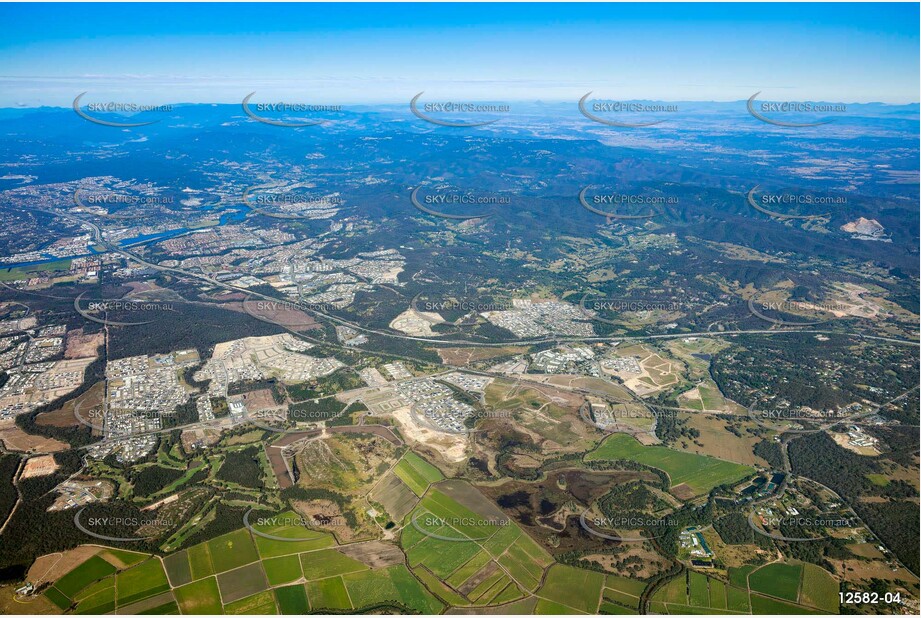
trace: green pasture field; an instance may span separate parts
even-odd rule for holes
[[[442,473],[436,468],[411,451],[407,451],[394,469],[395,474],[418,496],[422,496],[431,484],[444,479]]]
[[[54,587],[68,598],[73,598],[79,591],[95,581],[117,572],[115,567],[97,555],[90,558],[56,581]]]
[[[170,585],[162,564],[159,558],[154,557],[137,565],[119,573],[116,577],[116,597],[119,606],[150,597],[162,592],[170,590]]]
[[[72,604],[72,600],[61,592],[54,586],[51,586],[44,592],[44,596],[61,610],[67,610]]]
[[[295,585],[280,587],[274,589],[278,607],[282,614],[291,615],[298,615],[308,613],[310,609],[304,584],[295,584]]]
[[[562,564],[556,564],[547,571],[544,583],[536,594],[540,597],[587,613],[596,613],[598,604],[605,581],[605,574],[577,568]]]
[[[423,566],[414,570],[413,573],[423,584],[428,589],[434,593],[440,600],[449,605],[454,606],[461,606],[468,605],[469,601],[447,585],[440,579]]]
[[[803,569],[802,565],[795,565],[779,563],[774,563],[765,566],[753,572],[749,577],[749,585],[752,591],[794,602],[798,600],[798,595]]]
[[[236,615],[240,614],[259,615],[265,615],[276,614],[276,606],[274,596],[271,590],[267,590],[225,605],[224,609],[227,614]]]
[[[611,589],[619,591],[631,596],[639,598],[647,586],[646,582],[610,574],[606,576],[605,587]]]
[[[308,582],[306,586],[308,598],[313,611],[320,609],[347,610],[352,608],[347,591],[341,577],[337,576],[316,581]]]
[[[644,446],[631,436],[624,434],[613,434],[603,442],[600,446],[585,457],[586,461],[625,459],[664,470],[669,476],[672,486],[686,484],[698,495],[706,493],[715,487],[740,481],[756,471],[751,467],[707,456],[678,451],[662,446]]]
[[[145,559],[150,555],[145,553],[111,548],[108,548],[98,554],[102,558],[108,561],[118,568],[124,568],[137,564]]]
[[[709,607],[710,594],[709,596],[708,578],[704,575],[694,571],[688,571],[689,595],[689,605],[697,607]]]
[[[576,613],[586,613],[584,612],[577,611],[570,607],[559,603],[547,600],[540,597],[533,611],[534,615],[564,615]]]
[[[774,615],[793,614],[818,614],[823,613],[818,610],[770,598],[755,594],[751,595],[751,610],[753,614],[770,614]]]
[[[629,595],[621,591],[609,588],[605,588],[603,591],[603,599],[610,602],[619,604],[619,605],[636,610],[639,604],[639,598],[634,596]]]
[[[423,614],[439,614],[445,606],[423,586],[403,565],[399,564],[385,568],[358,572],[342,576],[344,582],[355,608],[360,608],[395,599],[403,605]]]
[[[219,614],[223,613],[216,577],[212,576],[181,587],[175,588],[173,592],[182,614]]]
[[[802,587],[799,600],[802,604],[813,606],[832,613],[838,613],[840,609],[839,602],[839,585],[832,575],[817,565],[811,564],[804,564]]]
[[[315,580],[368,569],[364,563],[347,556],[334,549],[327,549],[319,551],[311,552],[300,555],[300,568],[307,580]]]
[[[291,582],[300,579],[302,575],[300,559],[297,555],[292,555],[275,558],[263,559],[263,565],[267,579],[270,585],[274,586]]]
[[[445,581],[456,589],[487,564],[491,559],[490,555],[485,551],[480,551],[469,560],[450,574]]]
[[[103,614],[111,612],[115,609],[115,589],[113,585],[107,587],[87,596],[77,604],[76,614]]]
[[[259,556],[249,531],[243,528],[207,541],[207,545],[215,573],[222,573],[259,560]]]
[[[197,580],[215,573],[211,560],[207,543],[202,543],[188,549],[188,557],[192,579]]]

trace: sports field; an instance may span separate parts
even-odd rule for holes
[[[625,459],[660,469],[668,474],[672,487],[684,484],[691,489],[695,495],[705,494],[715,487],[740,481],[756,471],[751,467],[711,457],[683,452],[660,446],[644,446],[631,436],[624,434],[613,434],[603,442],[600,446],[585,457],[586,461]]]

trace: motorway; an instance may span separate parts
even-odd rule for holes
[[[751,334],[773,336],[793,333],[835,335],[882,341],[902,345],[920,346],[921,341],[820,329],[790,329],[786,330],[756,329],[725,331],[710,331],[648,335],[592,337],[549,337],[504,341],[499,343],[417,337],[368,328],[338,317],[333,316],[311,307],[301,307],[295,303],[291,304],[304,311],[362,332],[393,338],[436,344],[445,346],[500,347],[515,345],[531,345],[550,342],[591,342],[675,339],[690,337],[722,337]],[[40,211],[85,225],[91,229],[97,243],[116,253],[150,268],[205,282],[211,285],[253,296],[276,303],[289,303],[291,302],[220,281],[206,275],[190,272],[182,269],[155,264],[103,239],[101,229],[94,223],[67,213],[39,209]]]

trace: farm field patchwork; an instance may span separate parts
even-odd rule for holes
[[[241,529],[221,536],[206,542],[215,573],[221,573],[254,562],[260,558],[249,532],[245,529]]]
[[[605,578],[604,574],[577,568],[561,564],[557,564],[548,569],[543,586],[538,590],[537,595],[542,598],[588,613],[594,613],[597,609],[600,596],[605,583]]]
[[[417,496],[422,496],[429,485],[444,479],[443,474],[436,468],[411,451],[407,451],[395,467],[394,472]]]
[[[98,556],[94,556],[72,570],[54,584],[53,588],[64,597],[69,599],[74,597],[79,591],[91,583],[116,572],[116,568]]]
[[[367,569],[366,565],[359,561],[349,557],[334,549],[326,549],[318,551],[300,554],[301,568],[306,579],[311,580],[339,575]]]
[[[837,585],[831,575],[816,565],[774,563],[761,567],[730,568],[730,583],[693,571],[688,571],[657,590],[652,599],[651,609],[663,613],[677,614],[724,613],[785,614],[811,614],[827,612],[837,613]],[[751,585],[751,590],[746,582],[747,575]],[[810,593],[805,592],[807,580]],[[754,576],[763,571],[759,577]]]
[[[155,557],[119,573],[116,577],[116,594],[117,601],[120,606],[152,596],[170,589],[169,582],[160,559]]]
[[[353,573],[341,576],[353,604],[356,609],[394,601],[419,613],[428,614],[439,613],[445,606],[421,585],[403,565],[395,565],[387,568]]]

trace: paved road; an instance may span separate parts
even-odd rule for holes
[[[920,346],[921,341],[821,329],[808,329],[794,328],[782,330],[770,329],[756,329],[712,332],[708,331],[651,335],[591,337],[547,337],[506,341],[497,343],[466,340],[457,340],[417,337],[369,328],[310,307],[303,307],[303,311],[360,331],[385,337],[451,346],[502,347],[512,345],[530,345],[549,342],[607,341],[673,339],[698,336],[705,337],[723,337],[747,334],[759,334],[773,336],[794,333],[836,335],[883,341],[903,345]],[[190,272],[182,269],[162,266],[148,261],[126,250],[103,239],[100,228],[94,223],[66,213],[39,209],[43,212],[88,226],[92,231],[97,242],[112,251],[153,269],[203,281],[215,286],[253,296],[267,301],[284,303],[288,301],[220,281],[202,274]]]

